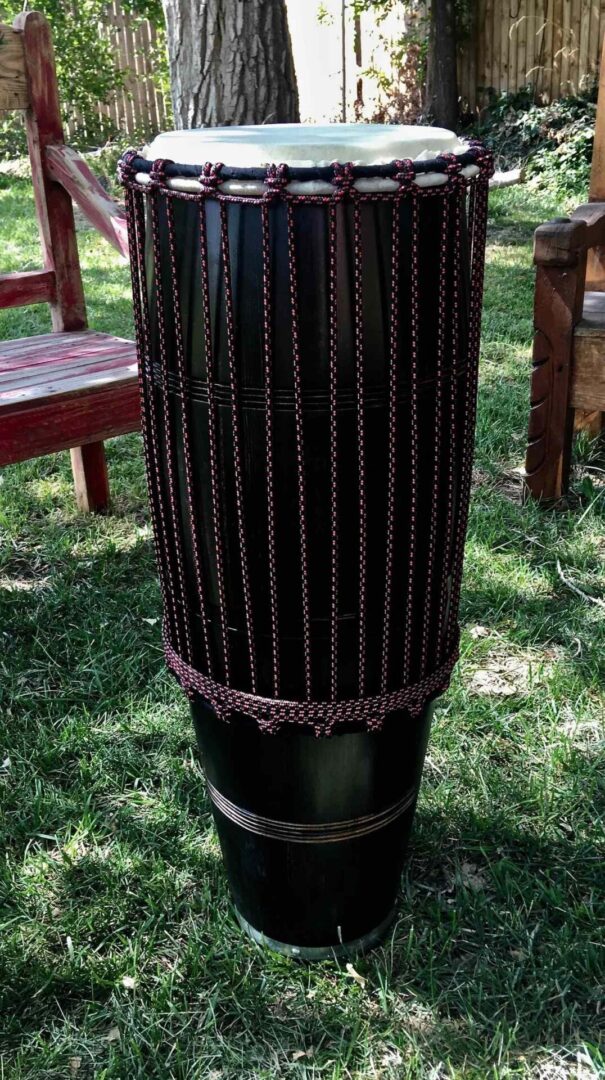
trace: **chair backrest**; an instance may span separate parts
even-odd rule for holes
[[[20,14],[11,26],[0,25],[0,111],[24,110],[35,202],[43,257],[43,270],[0,274],[0,308],[46,302],[50,304],[53,329],[57,331],[85,329],[87,321],[71,198],[60,184],[52,180],[46,168],[45,155],[47,147],[64,143],[51,32],[47,21],[41,13],[33,11]]]
[[[594,142],[591,169],[589,196],[590,201],[605,201],[605,39],[604,37],[601,58]]]

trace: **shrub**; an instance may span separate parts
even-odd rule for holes
[[[114,90],[123,86],[126,73],[119,68],[114,44],[99,30],[106,25],[107,0],[76,0],[74,4],[59,0],[36,0],[36,8],[45,14],[52,28],[60,96],[64,122],[78,118],[78,131],[72,142],[81,149],[98,146],[119,135],[114,123],[98,114],[98,103],[107,101]],[[0,116],[0,159],[13,158],[26,153],[25,133],[21,115],[12,113]],[[129,0],[123,5],[131,17],[149,18],[163,26],[160,4],[155,0]],[[23,7],[23,0],[0,0],[0,21],[10,23]]]
[[[561,99],[548,105],[534,103],[532,87],[529,87],[515,94],[494,96],[477,129],[478,133],[494,150],[498,168],[506,169],[525,164],[527,174],[534,186],[565,202],[585,197],[588,185],[593,144],[596,112],[596,89],[592,88],[584,95]]]

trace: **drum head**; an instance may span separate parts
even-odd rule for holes
[[[286,163],[292,167],[322,167],[335,161],[365,165],[383,165],[397,159],[430,160],[444,153],[464,153],[468,147],[452,132],[441,128],[425,126],[375,124],[343,124],[321,125],[277,124],[278,125],[236,126],[167,132],[156,137],[146,149],[145,156],[151,160],[166,159],[183,164],[202,164],[207,161],[220,162],[230,167],[261,168],[271,163]]]

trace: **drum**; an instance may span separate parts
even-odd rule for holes
[[[119,165],[127,203],[147,477],[164,612],[166,661],[189,696],[211,802],[238,919],[250,936],[290,955],[311,958],[356,952],[377,943],[390,923],[416,803],[434,700],[447,686],[457,655],[457,617],[470,488],[490,155],[442,129],[380,125],[277,125],[168,133],[158,137],[143,156],[129,151]]]

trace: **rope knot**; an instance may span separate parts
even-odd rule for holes
[[[444,163],[447,177],[447,182],[446,186],[449,191],[458,186],[459,182],[463,179],[461,171],[462,167],[458,156],[451,152],[445,152],[439,156],[438,161]]]
[[[223,167],[223,163],[216,163],[206,162],[198,179],[202,188],[205,193],[215,192],[218,188],[222,181],[221,172]]]
[[[338,162],[332,162],[333,174],[332,183],[335,189],[334,196],[336,200],[341,201],[350,196],[355,194],[354,181],[353,164],[349,162],[343,165]]]
[[[137,150],[130,148],[123,153],[118,163],[117,170],[118,178],[121,183],[125,184],[133,180],[136,174],[133,164],[134,161],[139,155]]]
[[[469,142],[469,149],[474,158],[474,163],[479,167],[482,178],[488,179],[492,177],[494,173],[494,157],[492,151],[485,146],[479,139],[471,139]]]
[[[394,175],[394,180],[400,184],[399,193],[401,195],[408,193],[414,190],[415,173],[414,162],[410,159],[396,160],[394,163],[397,169]]]
[[[150,173],[150,184],[154,187],[162,187],[166,186],[166,167],[174,163],[169,159],[157,159],[153,161]]]
[[[279,198],[289,181],[289,169],[287,164],[281,163],[280,165],[272,164],[268,166],[265,177],[264,182],[266,186],[265,199],[272,200]]]

